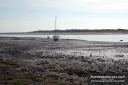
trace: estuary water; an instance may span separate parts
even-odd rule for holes
[[[59,35],[61,39],[77,39],[91,41],[101,41],[116,42],[128,42],[128,35],[126,34],[122,35]],[[32,35],[28,34],[30,35],[22,34],[0,34],[0,37],[32,37],[43,38],[47,38],[49,36],[51,38],[54,36],[52,35]],[[124,41],[119,41],[122,40]]]

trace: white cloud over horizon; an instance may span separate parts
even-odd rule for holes
[[[127,23],[128,21],[128,1],[126,0],[0,0],[0,32],[19,32],[17,31],[23,32],[27,31],[44,30],[53,30],[54,28],[54,18],[57,14],[58,18],[57,20],[58,28],[59,29],[63,29],[61,30],[68,29],[115,29],[119,28],[128,29]]]

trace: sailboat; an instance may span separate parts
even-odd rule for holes
[[[57,35],[56,32],[56,25],[57,15],[55,18],[55,35],[53,37],[54,41],[58,41],[60,38],[61,37]]]

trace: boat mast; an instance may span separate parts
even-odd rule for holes
[[[57,15],[55,18],[55,36],[56,34],[56,25]]]

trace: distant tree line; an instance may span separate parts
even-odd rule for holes
[[[128,32],[128,30],[126,29],[122,29],[118,28],[120,29],[92,29],[94,30],[88,29],[72,29],[60,30],[56,29],[58,30],[44,30],[32,31],[37,33],[50,32]]]

